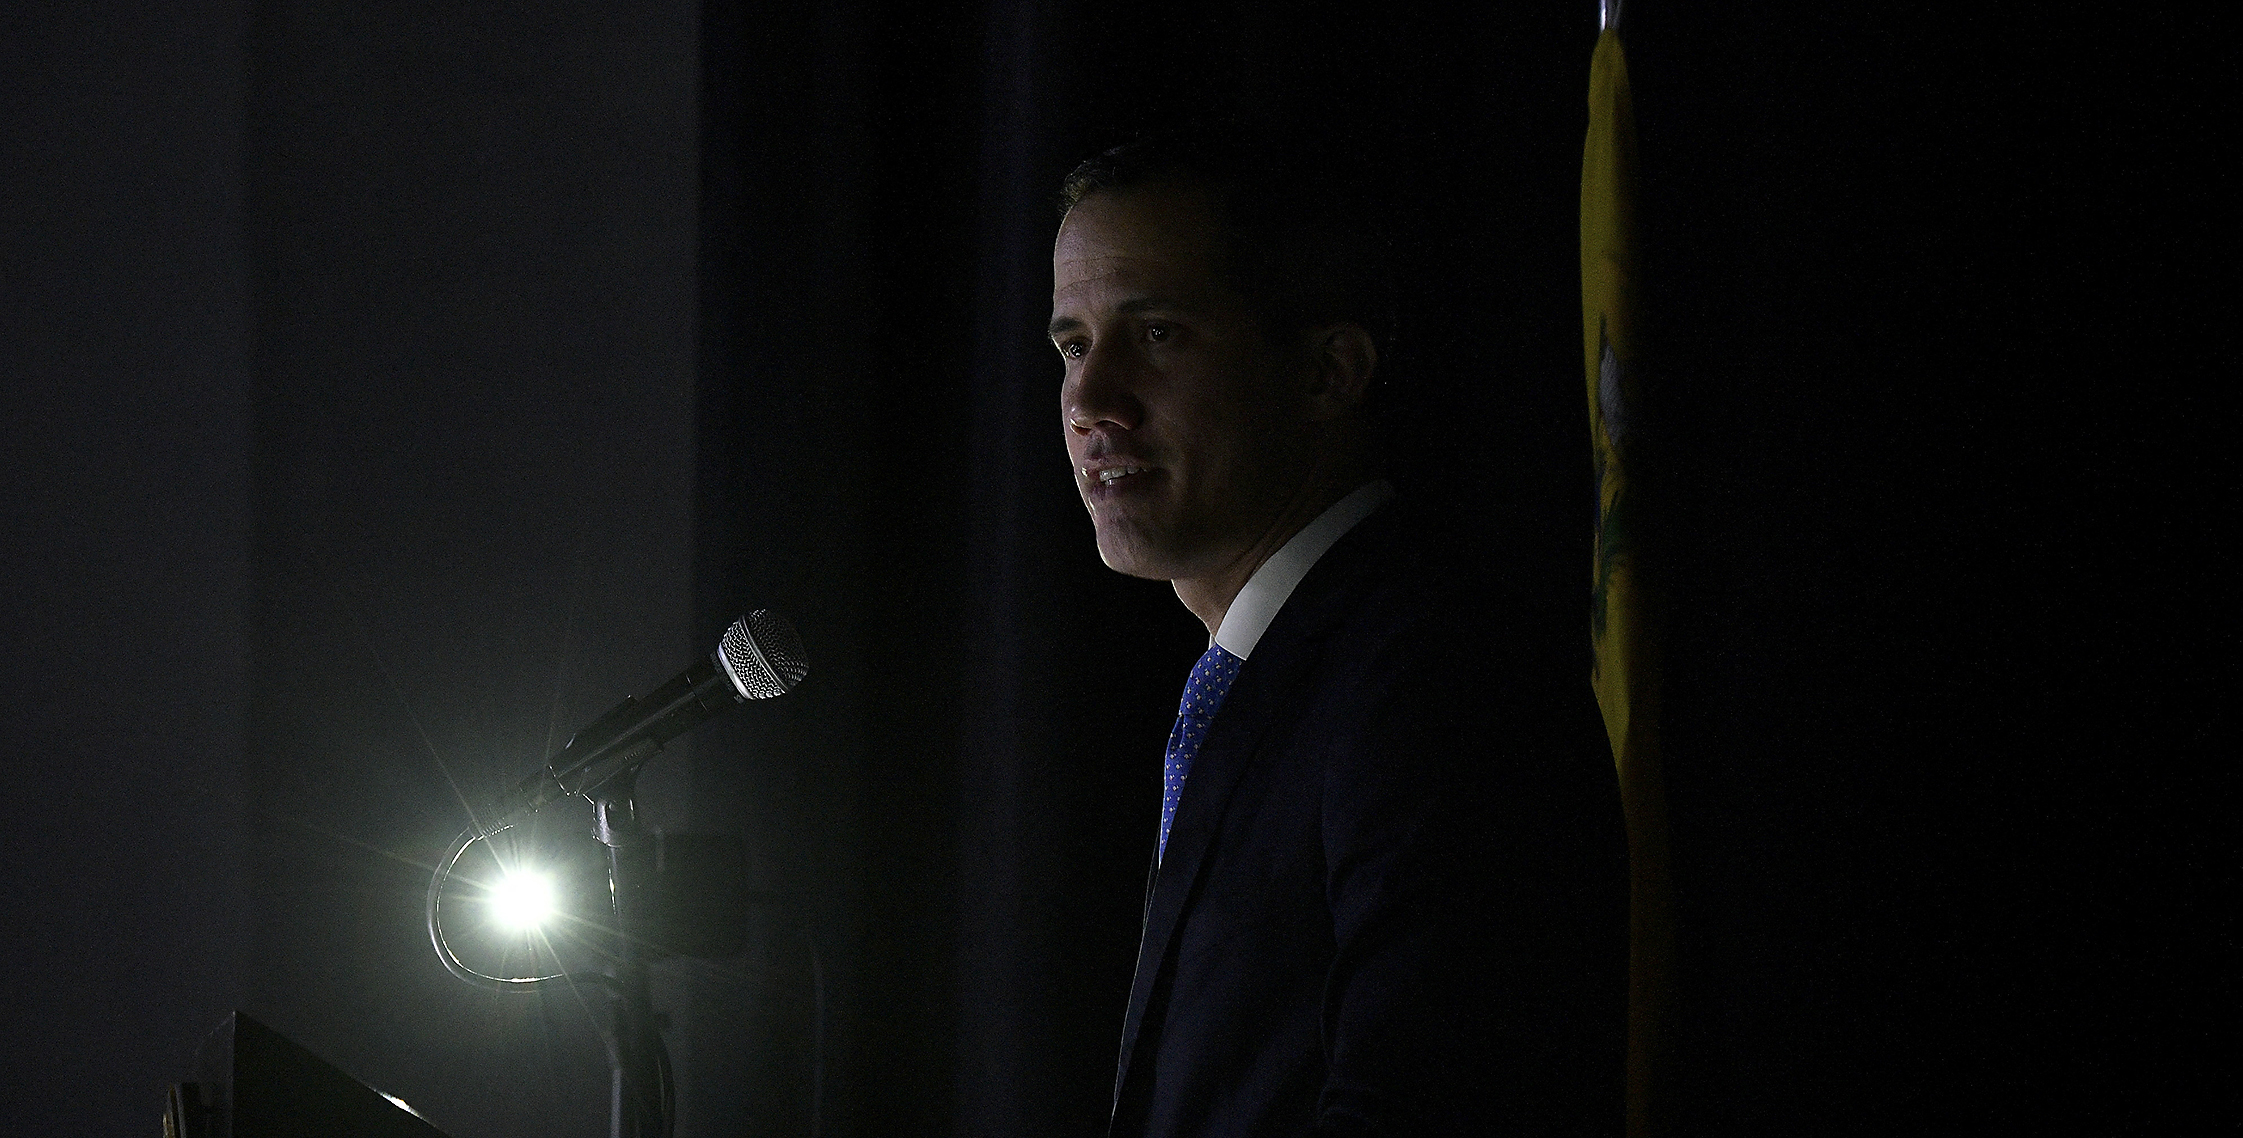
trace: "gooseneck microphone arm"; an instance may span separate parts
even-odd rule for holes
[[[788,622],[764,609],[735,620],[710,656],[667,682],[643,699],[628,698],[574,736],[542,769],[522,781],[514,790],[470,815],[476,838],[487,838],[559,799],[588,793],[620,774],[635,770],[675,737],[741,703],[783,695],[802,680],[808,671],[799,636]]]
[[[713,656],[691,667],[642,699],[629,697],[580,732],[543,768],[523,780],[511,792],[479,811],[472,820],[477,838],[485,838],[521,821],[524,817],[562,799],[592,792],[615,776],[644,764],[668,741],[745,700]]]

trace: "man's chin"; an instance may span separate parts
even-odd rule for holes
[[[1173,557],[1151,546],[1139,535],[1111,534],[1101,528],[1098,534],[1097,546],[1102,562],[1110,569],[1128,576],[1151,580],[1173,580],[1177,575]]]
[[[1147,564],[1137,559],[1123,558],[1107,555],[1102,550],[1101,557],[1106,567],[1119,573],[1132,577],[1150,580],[1171,580],[1173,575],[1156,566]]]

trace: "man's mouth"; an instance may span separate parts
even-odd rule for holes
[[[1109,485],[1124,477],[1144,473],[1148,468],[1137,466],[1123,466],[1117,467],[1102,468],[1094,472],[1095,479],[1101,485]]]

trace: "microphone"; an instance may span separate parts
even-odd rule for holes
[[[760,608],[733,622],[712,654],[641,699],[628,698],[578,733],[541,770],[471,816],[471,828],[477,838],[487,838],[553,802],[591,790],[642,765],[674,737],[749,700],[771,699],[794,689],[809,672],[800,636],[787,619]]]

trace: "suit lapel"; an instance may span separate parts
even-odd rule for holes
[[[1320,640],[1345,609],[1346,586],[1360,575],[1366,545],[1375,549],[1384,517],[1374,515],[1334,545],[1296,588],[1233,683],[1195,759],[1171,827],[1166,855],[1154,871],[1125,1022],[1113,1100],[1118,1109],[1152,992],[1188,908],[1234,792],[1250,768],[1260,738],[1302,688],[1299,678],[1314,662]],[[1369,530],[1370,543],[1357,540]]]
[[[1220,826],[1220,822],[1234,790],[1249,767],[1257,739],[1271,720],[1275,693],[1284,686],[1273,682],[1263,648],[1258,647],[1252,659],[1242,666],[1193,763],[1170,833],[1166,854],[1155,870],[1124,1027],[1123,1043],[1116,1079],[1116,1103],[1124,1086],[1151,993]]]

